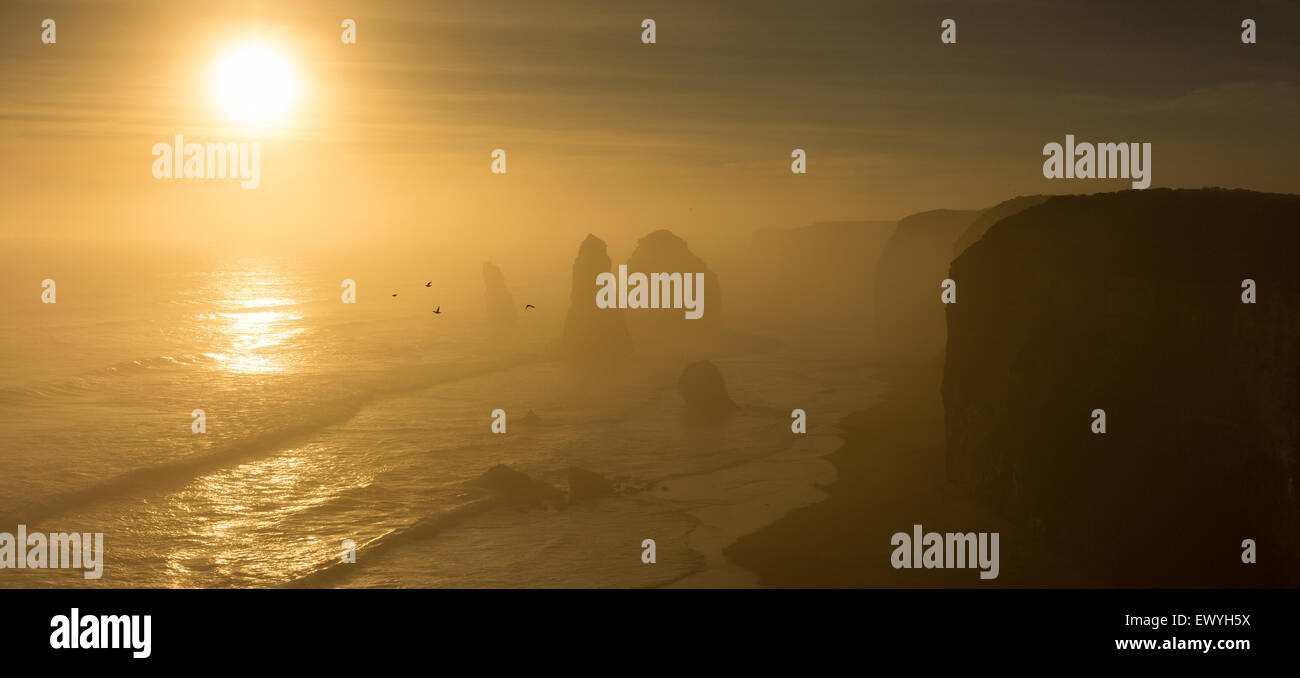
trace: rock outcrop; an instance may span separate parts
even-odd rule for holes
[[[505,465],[499,464],[490,469],[472,483],[494,492],[509,503],[537,508],[563,508],[566,504],[564,494],[559,490]]]
[[[613,272],[604,242],[590,233],[581,245],[573,266],[571,298],[561,345],[562,354],[568,359],[588,363],[594,361],[602,363],[627,357],[632,351],[631,339],[626,325],[624,312],[619,309],[601,309],[596,306],[596,278],[601,273]]]
[[[706,264],[688,248],[686,241],[667,230],[657,230],[641,238],[627,263],[628,274],[679,273],[684,276],[703,272],[702,317],[688,319],[683,308],[672,308],[672,299],[660,299],[661,308],[632,310],[625,315],[627,323],[638,349],[652,352],[663,349],[674,350],[695,350],[711,341],[719,326],[723,311],[721,290],[718,277]]]
[[[992,225],[1005,218],[1046,201],[1053,196],[1043,195],[1034,195],[1030,196],[1020,196],[1003,202],[993,207],[984,210],[957,239],[954,243],[952,249],[952,254],[954,258],[966,250],[970,245],[979,240]]]
[[[721,372],[712,362],[706,360],[692,363],[686,366],[679,378],[677,385],[678,391],[685,403],[685,411],[688,418],[695,421],[710,422],[719,420],[736,407],[727,391]]]
[[[509,336],[516,330],[518,310],[513,296],[506,287],[504,277],[500,269],[490,262],[483,262],[483,272],[485,287],[486,319],[489,331],[496,335]]]
[[[959,302],[946,308],[948,336],[943,386],[948,473],[953,483],[1039,530],[1040,537],[1112,585],[1175,586],[1295,586],[1300,570],[1300,267],[1300,196],[1235,191],[1162,189],[1079,196],[1059,196],[998,221],[951,264],[951,276],[960,282]],[[1258,564],[1242,563],[1244,539],[1257,542]],[[1242,303],[1246,278],[1255,282],[1258,303]],[[1093,433],[1098,408],[1105,411],[1106,433]]]
[[[600,474],[577,467],[569,467],[568,472],[569,498],[570,503],[578,503],[617,495],[617,491],[613,483],[604,476]]]
[[[891,360],[909,360],[941,361],[945,342],[944,305],[940,302],[941,282],[947,277],[954,242],[981,213],[974,210],[935,210],[910,216],[898,222],[896,230],[887,243],[876,271],[874,349],[878,356]]]

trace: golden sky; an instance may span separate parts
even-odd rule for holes
[[[1180,4],[1096,2],[1086,13],[1051,2],[728,2],[314,1],[133,2],[22,0],[5,2],[0,28],[0,140],[5,168],[0,235],[349,245],[364,241],[526,249],[542,239],[558,239],[570,251],[587,231],[628,239],[662,226],[720,242],[765,227],[794,227],[822,220],[890,219],[931,208],[981,208],[1021,193],[1117,191],[1127,183],[1054,184],[1041,178],[1041,146],[1071,133],[1083,140],[1152,142],[1155,186],[1224,186],[1290,192],[1300,188],[1296,166],[1300,10],[1286,2],[1229,3],[1178,11]],[[269,126],[251,130],[230,125],[212,94],[214,66],[236,46],[252,41],[274,47],[294,71],[301,93],[289,111]],[[153,179],[151,147],[180,133],[192,142],[262,140],[261,186],[246,192],[234,181],[170,181]],[[1260,44],[1240,45],[1238,24],[1248,13],[1259,21]],[[958,21],[958,45],[939,44],[940,20]],[[790,174],[790,151],[808,150],[808,175]],[[658,22],[657,44],[642,45],[640,22],[649,16]],[[488,172],[494,147],[508,151],[508,174]],[[57,44],[41,44],[41,20],[57,20]],[[344,18],[357,21],[357,45],[340,42]]]

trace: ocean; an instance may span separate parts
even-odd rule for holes
[[[580,587],[753,586],[757,580],[721,556],[729,542],[821,497],[835,470],[823,457],[840,445],[834,423],[870,403],[881,389],[860,356],[835,357],[782,342],[744,342],[714,358],[739,409],[718,426],[687,426],[675,384],[682,364],[641,358],[611,373],[578,372],[552,357],[565,309],[527,311],[508,348],[485,338],[482,292],[463,300],[382,271],[359,283],[358,304],[342,304],[338,271],[292,258],[218,256],[195,272],[176,263],[124,260],[70,273],[43,273],[39,259],[10,267],[0,301],[0,532],[103,532],[105,545],[104,575],[87,581],[78,570],[1,570],[0,587]],[[471,481],[500,463],[564,490],[570,465],[601,473],[625,490],[620,496],[553,509],[524,508],[504,502]],[[792,435],[790,411],[808,411],[808,435]],[[41,304],[41,279],[56,279],[57,304]],[[491,433],[491,411],[507,412],[507,433]],[[644,539],[656,540],[656,563],[641,562]],[[356,563],[340,562],[345,539],[356,542]],[[193,411],[202,409],[207,431],[192,433]]]

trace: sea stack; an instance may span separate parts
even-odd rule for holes
[[[604,362],[629,356],[632,351],[631,339],[624,318],[624,311],[617,309],[601,309],[596,306],[597,276],[602,273],[613,273],[605,242],[590,233],[581,245],[573,266],[571,298],[561,345],[562,354],[569,360],[587,362],[594,360]]]
[[[629,312],[625,315],[629,329],[636,340],[638,350],[653,352],[660,350],[678,353],[705,350],[714,337],[719,326],[722,312],[722,295],[717,275],[688,248],[686,241],[669,231],[660,229],[642,237],[627,262],[628,274],[680,273],[683,278],[702,272],[703,292],[694,290],[701,300],[703,312],[698,318],[687,318],[681,308],[674,308],[665,300],[661,301],[662,308],[640,309]]]
[[[487,324],[490,332],[497,335],[509,336],[516,330],[518,310],[515,305],[514,297],[506,287],[504,277],[500,269],[494,264],[490,262],[484,262],[483,267]]]
[[[727,391],[721,372],[712,362],[706,360],[692,363],[686,366],[679,378],[677,385],[678,391],[685,403],[685,411],[688,418],[697,421],[710,422],[719,420],[736,407]]]

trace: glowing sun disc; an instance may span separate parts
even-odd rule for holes
[[[239,47],[221,58],[214,71],[213,90],[217,103],[233,120],[248,124],[267,125],[280,121],[295,101],[298,90],[297,80],[289,63],[271,48],[260,44],[251,44]]]

